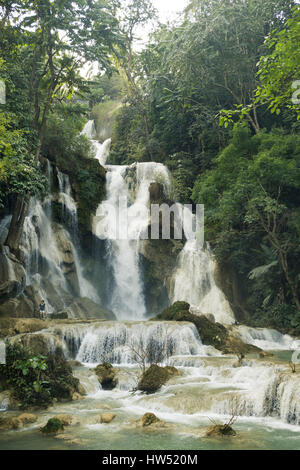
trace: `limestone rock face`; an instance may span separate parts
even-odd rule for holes
[[[88,298],[78,298],[69,306],[65,310],[68,314],[68,318],[85,319],[95,319],[112,320],[116,320],[114,313],[110,311],[103,308]]]
[[[61,267],[64,274],[71,288],[75,295],[79,295],[80,290],[77,273],[72,243],[67,238],[65,230],[59,225],[55,223],[55,232],[56,244],[59,250],[62,262]]]
[[[8,247],[0,245],[0,302],[3,303],[17,296],[24,290],[26,281],[26,276],[25,271],[23,266],[20,262],[14,255],[10,253]]]
[[[116,387],[118,381],[116,376],[116,372],[112,365],[108,363],[102,363],[104,364],[99,364],[94,370],[98,378],[99,382],[104,390],[110,390]]]
[[[26,333],[16,337],[16,341],[27,348],[28,349],[32,351],[36,354],[46,355],[50,352],[49,349],[49,342],[46,336],[41,333]]]

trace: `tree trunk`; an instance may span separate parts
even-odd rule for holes
[[[7,237],[5,243],[15,255],[18,255],[19,251],[19,245],[21,238],[23,230],[24,221],[27,213],[28,205],[24,197],[18,196],[15,203],[13,214]]]

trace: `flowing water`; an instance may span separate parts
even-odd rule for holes
[[[74,368],[74,374],[85,388],[87,395],[81,400],[56,405],[48,410],[38,413],[38,422],[16,432],[12,431],[0,434],[0,448],[11,449],[69,449],[162,449],[300,449],[300,399],[299,394],[300,374],[292,374],[286,362],[278,360],[270,361],[251,356],[238,367],[236,357],[222,355],[213,348],[204,346],[193,324],[172,322],[100,322],[89,324],[80,323],[55,326],[41,333],[48,342],[50,350],[59,345],[67,357],[82,361],[82,366]],[[175,365],[181,374],[173,378],[155,394],[147,395],[132,391],[136,386],[140,372],[136,351],[144,351],[150,346],[153,351],[166,350],[162,365]],[[49,418],[61,413],[68,414],[79,424],[68,427],[59,437],[42,437],[38,430]],[[94,366],[106,359],[116,366],[119,385],[113,390],[107,391],[102,389],[93,371]],[[206,438],[205,433],[212,421],[218,423],[226,422],[233,413],[238,417],[234,425],[238,436],[230,438]],[[152,412],[165,423],[162,427],[143,429],[137,422],[145,412]],[[114,413],[117,417],[109,424],[99,424],[99,415],[106,412]],[[291,344],[286,340],[284,348],[291,348]]]
[[[34,341],[36,335],[42,336],[50,352],[60,346],[67,359],[75,359],[82,364],[72,370],[86,390],[86,396],[81,400],[58,404],[47,410],[37,413],[38,422],[17,431],[0,432],[0,449],[147,449],[194,449],[300,449],[300,372],[293,374],[288,364],[292,351],[300,347],[300,341],[266,328],[257,329],[244,326],[233,326],[235,319],[227,300],[216,284],[214,276],[215,261],[208,247],[199,248],[195,240],[187,240],[168,283],[170,301],[183,300],[190,303],[194,312],[213,313],[216,320],[228,325],[232,334],[246,342],[270,351],[275,355],[263,359],[253,354],[239,363],[236,357],[222,354],[212,347],[204,345],[194,325],[190,323],[145,321],[148,314],[145,304],[143,278],[140,260],[140,245],[150,220],[149,212],[150,204],[149,188],[152,182],[162,183],[167,198],[171,198],[172,184],[170,174],[165,166],[154,162],[120,166],[106,164],[111,141],[97,142],[94,121],[89,121],[82,132],[92,141],[98,161],[107,170],[107,198],[99,206],[93,222],[94,235],[105,242],[107,255],[106,260],[112,273],[109,306],[117,315],[118,322],[58,323],[44,331],[25,335],[28,342]],[[22,243],[26,267],[27,284],[36,286],[39,293],[51,304],[54,289],[60,298],[70,301],[73,295],[64,266],[70,264],[69,254],[74,264],[80,296],[86,296],[100,303],[98,291],[85,277],[76,236],[78,224],[76,207],[68,177],[57,170],[59,197],[63,219],[68,221],[68,229],[53,224],[50,197],[42,203],[32,198],[25,225]],[[143,365],[152,358],[159,358],[160,365],[173,365],[181,372],[152,396],[134,392]],[[38,430],[49,418],[61,413],[70,414],[78,425],[68,427],[62,435],[54,437],[42,437]],[[93,370],[95,366],[104,361],[112,363],[117,369],[118,385],[114,390],[108,391],[102,389]],[[224,423],[234,414],[237,418],[234,427],[238,436],[230,438],[207,438],[204,433],[213,422]],[[146,412],[152,412],[165,423],[162,427],[142,429],[136,421]],[[99,424],[99,414],[110,411],[117,416],[110,424]],[[0,237],[4,237],[10,219],[6,218],[0,223]],[[53,178],[52,166],[48,164],[47,171],[50,186]],[[7,409],[7,402],[5,397],[0,404],[0,411]],[[128,220],[123,220],[126,211]]]
[[[163,164],[154,162],[139,163],[128,166],[106,165],[110,147],[110,138],[102,144],[94,140],[95,134],[95,128],[93,121],[89,121],[82,132],[92,141],[95,148],[95,156],[101,164],[106,166],[107,172],[107,200],[99,205],[94,222],[94,232],[97,237],[106,240],[108,259],[113,275],[113,281],[111,301],[108,307],[116,313],[118,320],[135,320],[148,318],[143,294],[144,288],[139,260],[140,252],[140,242],[150,222],[150,195],[149,190],[151,183],[162,183],[166,197],[170,197],[172,188],[171,177],[168,170]],[[229,304],[221,290],[217,287],[214,278],[215,263],[209,250],[198,248],[196,240],[188,240],[178,258],[177,265],[168,284],[170,303],[180,300],[189,302],[191,306],[203,313],[213,313],[216,320],[224,323],[231,324],[235,321],[234,316]]]
[[[78,242],[78,226],[77,207],[71,193],[71,188],[68,176],[56,170],[59,190],[58,195],[58,201],[61,205],[62,217],[68,228],[64,228],[58,224],[53,225],[52,206],[52,195],[48,197],[42,202],[34,198],[30,199],[28,214],[25,220],[21,248],[24,254],[26,271],[26,283],[35,289],[39,298],[45,298],[48,313],[66,308],[74,296],[87,297],[99,303],[99,297],[96,290],[84,275]],[[51,187],[53,175],[52,166],[48,160],[47,165],[47,171],[49,186]],[[68,274],[72,265],[76,282],[70,284]]]

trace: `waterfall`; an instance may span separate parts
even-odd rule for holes
[[[96,214],[99,218],[103,212],[103,207],[109,205],[104,217],[95,225],[95,234],[99,237],[106,238],[108,257],[109,262],[112,268],[114,283],[111,287],[110,300],[109,308],[114,311],[119,320],[130,320],[143,319],[146,314],[146,309],[143,294],[143,288],[141,275],[139,267],[139,257],[137,241],[126,239],[123,240],[115,239],[116,220],[121,216],[118,205],[120,198],[129,198],[129,190],[125,178],[126,171],[127,167],[115,166],[109,168],[107,176],[107,200],[99,206]],[[109,209],[115,207],[115,211]]]
[[[205,314],[210,313],[214,315],[216,321],[226,324],[233,324],[235,320],[233,313],[227,300],[224,294],[216,285],[214,277],[215,263],[211,254],[208,249],[198,249],[196,240],[188,240],[185,245],[178,258],[177,264],[171,280],[171,284],[170,295],[172,302],[179,301],[185,301],[189,303],[195,311]]]
[[[96,236],[102,239],[106,239],[108,259],[112,269],[114,280],[111,290],[111,301],[109,306],[116,314],[119,320],[132,320],[143,319],[147,316],[143,291],[143,285],[139,265],[139,242],[149,223],[150,196],[149,189],[151,183],[156,182],[163,185],[166,196],[170,198],[172,186],[169,170],[161,163],[149,162],[147,163],[136,163],[129,166],[107,165],[107,200],[100,204],[97,211],[93,229]],[[193,309],[200,313],[212,313],[218,322],[231,324],[235,321],[234,316],[229,304],[221,290],[217,287],[214,278],[215,263],[209,250],[198,249],[196,241],[188,240],[178,258],[177,265],[171,277],[169,295],[171,302],[182,300],[190,303]],[[92,139],[94,135],[92,131],[94,127],[93,121],[89,121],[82,132],[91,139],[96,151],[96,157],[101,164],[105,166],[111,142],[110,138],[102,144]],[[120,207],[120,200],[126,201],[128,219],[124,220],[124,205]],[[178,203],[179,209],[184,208]]]
[[[93,145],[95,150],[95,158],[99,161],[100,165],[105,166],[109,153],[111,144],[111,140],[110,138],[106,140],[101,144],[97,141],[93,141]]]
[[[150,202],[149,189],[150,184],[154,182],[162,182],[168,190],[170,185],[169,172],[162,164],[152,162],[135,164],[128,166],[107,165],[107,200],[100,204],[96,214],[97,218],[94,227],[94,231],[97,236],[106,240],[109,262],[112,268],[114,283],[111,289],[111,299],[109,308],[115,312],[119,320],[137,320],[146,318],[146,310],[143,289],[142,275],[139,264],[139,242],[141,235],[148,227]],[[128,218],[124,220],[122,200],[128,212]],[[119,220],[124,221],[121,225]]]
[[[153,322],[111,322],[88,324],[74,324],[57,326],[26,336],[27,341],[30,336],[42,335],[44,340],[48,345],[49,351],[53,351],[56,347],[60,347],[68,358],[72,358],[86,364],[108,362],[114,364],[139,364],[139,356],[146,355],[150,357],[160,358],[159,362],[166,365],[177,357],[201,356],[206,357],[212,354],[219,355],[217,350],[203,345],[195,325],[187,322]]]
[[[38,284],[38,290],[42,299],[44,296],[48,306],[52,304],[51,300],[40,285],[42,280],[40,275],[36,276],[40,271],[47,273],[46,284],[51,284],[62,300],[69,291],[69,287],[62,269],[63,261],[62,255],[57,245],[57,241],[51,225],[51,201],[47,198],[43,206],[40,201],[32,198],[30,202],[28,214],[25,220],[21,246],[25,255],[26,275],[27,285]]]
[[[72,192],[70,183],[69,176],[61,172],[57,168],[57,176],[59,187],[59,197],[58,201],[59,201],[62,207],[62,218],[68,225],[76,241],[77,241],[79,229],[78,228],[78,222],[77,207],[71,193]]]
[[[81,134],[86,136],[87,138],[92,140],[96,135],[96,131],[95,124],[93,120],[89,120],[85,125],[81,133]]]
[[[265,328],[256,328],[248,327],[244,325],[240,325],[232,328],[232,334],[240,338],[245,343],[254,345],[264,350],[295,350],[300,349],[300,341],[286,334],[284,335],[277,331],[277,330]]]
[[[26,270],[26,280],[27,286],[32,285],[37,291],[39,297],[46,300],[48,313],[64,308],[68,305],[74,296],[74,291],[78,290],[77,296],[88,297],[99,304],[99,297],[94,287],[84,276],[83,269],[78,250],[77,241],[78,221],[76,204],[71,194],[71,188],[68,176],[57,170],[57,175],[59,187],[59,201],[62,206],[63,220],[70,219],[72,233],[57,224],[54,231],[52,225],[51,194],[42,202],[34,198],[30,199],[28,214],[25,219],[21,247],[24,254]],[[50,189],[51,188],[52,170],[50,162],[47,163],[47,172]],[[74,264],[74,270],[73,275],[71,270]],[[68,280],[72,279],[72,286]]]
[[[0,222],[0,244],[4,244],[5,241],[8,234],[8,230],[11,220],[12,216],[10,215],[6,215]]]

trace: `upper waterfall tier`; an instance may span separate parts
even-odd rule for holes
[[[96,157],[102,165],[106,166],[107,172],[107,199],[100,204],[94,219],[93,230],[96,236],[106,241],[108,258],[113,276],[113,284],[110,288],[111,298],[109,308],[115,312],[119,320],[133,320],[146,318],[146,311],[144,294],[147,287],[144,283],[140,265],[140,240],[145,238],[151,218],[150,207],[150,184],[159,183],[163,186],[166,199],[170,200],[172,192],[172,181],[169,171],[163,164],[154,162],[136,163],[130,165],[106,165],[108,153],[110,145],[110,139],[102,144],[93,140],[93,144],[97,149]],[[170,268],[168,279],[164,279],[164,283],[168,290],[170,303],[179,300],[187,301],[197,311],[204,313],[212,313],[218,322],[231,324],[235,321],[233,313],[228,302],[223,293],[217,286],[214,279],[215,262],[210,252],[197,245],[196,240],[188,240],[178,258],[174,271]],[[192,221],[193,217],[190,210],[177,203],[177,207],[182,213],[181,219],[185,219],[188,214]],[[94,122],[90,121],[85,127],[83,132],[89,137],[93,135]]]

